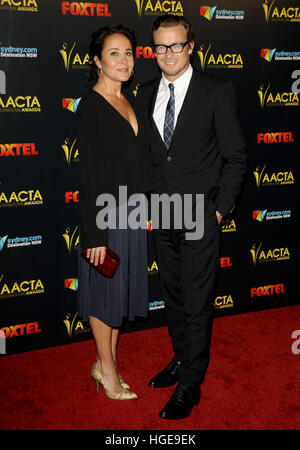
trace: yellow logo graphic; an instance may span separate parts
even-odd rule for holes
[[[253,172],[253,174],[255,178],[257,189],[261,186],[280,185],[287,185],[294,184],[294,177],[292,172],[290,171],[281,171],[269,173],[265,172],[266,166],[265,164],[262,169],[258,165],[256,168]]]
[[[79,152],[78,147],[77,149],[75,145],[76,143],[77,138],[76,140],[75,138],[71,145],[70,144],[69,138],[66,138],[64,142],[61,146],[64,152],[67,164],[70,165],[71,163],[71,161],[76,162],[80,161],[79,160]]]
[[[275,1],[273,0],[270,4],[268,0],[265,0],[262,5],[264,12],[266,22],[269,23],[269,21],[286,22],[300,22],[300,7],[283,7],[280,9],[274,5]]]
[[[72,234],[70,234],[70,229],[71,228],[67,227],[65,232],[62,236],[64,237],[67,247],[68,250],[71,254],[72,249],[77,249],[79,245],[79,231],[78,226],[76,226]]]
[[[183,16],[183,9],[182,5],[180,1],[172,0],[146,0],[145,6],[143,11],[144,0],[135,0],[137,11],[140,18],[143,12],[146,15],[159,15],[170,14]]]
[[[72,337],[74,333],[75,334],[79,334],[84,332],[88,332],[91,330],[87,327],[85,327],[81,321],[77,319],[78,314],[78,310],[72,319],[71,315],[68,312],[66,315],[66,319],[63,321],[66,327],[69,337]]]
[[[159,270],[158,267],[158,265],[156,261],[153,261],[153,262],[151,266],[148,266],[148,272],[150,275],[155,274],[157,274]]]
[[[268,0],[265,0],[263,4],[262,3],[263,10],[264,8],[265,19],[268,24],[270,16],[270,15],[272,7],[274,3],[274,0],[273,0],[271,4],[270,5]]]
[[[259,97],[260,103],[262,110],[266,106],[299,106],[299,98],[297,93],[290,92],[276,93],[269,92],[270,82],[265,90],[263,83],[260,87],[257,92]]]
[[[0,207],[19,206],[27,206],[38,205],[43,204],[43,199],[41,194],[39,190],[22,190],[18,192],[13,192],[9,195],[2,192],[0,194]]]
[[[141,17],[142,11],[144,0],[135,0],[136,5],[137,9],[137,10],[139,17]]]
[[[232,53],[220,54],[216,55],[212,53],[209,56],[208,54],[211,48],[211,44],[210,43],[206,51],[203,43],[198,52],[197,51],[200,60],[202,71],[204,71],[205,67],[210,68],[219,68],[228,69],[243,68],[243,60],[241,54],[236,53]]]
[[[233,307],[233,300],[231,295],[223,295],[225,296],[220,296],[216,297],[214,301],[214,305],[215,309],[221,309],[226,308]]]
[[[221,227],[221,231],[224,232],[235,232],[236,230],[236,225],[234,219],[228,219],[223,221],[222,222]]]
[[[38,12],[38,9],[36,0],[0,0],[0,9],[4,9],[20,11],[20,12],[24,11],[29,12]]]
[[[256,185],[259,189],[261,182],[261,181],[264,171],[266,167],[266,165],[265,164],[261,170],[260,167],[261,166],[257,166],[253,173],[255,178],[256,184]]]
[[[288,248],[286,247],[277,248],[265,250],[262,249],[262,242],[258,245],[258,247],[256,243],[253,244],[250,250],[250,252],[254,266],[255,266],[259,263],[268,262],[276,262],[290,259],[290,253]]]
[[[0,96],[0,112],[41,112],[41,106],[37,97],[27,96],[19,96],[15,97],[9,96],[6,101]]]
[[[87,52],[83,57],[79,57],[81,56],[77,52],[71,61],[72,54],[76,44],[76,42],[74,42],[70,50],[68,51],[67,52],[68,45],[66,42],[61,46],[63,47],[59,50],[63,60],[65,68],[68,72],[73,68],[74,69],[81,68],[85,69],[89,67],[90,63],[89,56]]]
[[[138,83],[133,91],[134,96],[136,96],[139,88],[140,87],[140,83],[139,85]]]
[[[20,282],[13,282],[10,284],[6,283],[5,282],[0,290],[0,298],[6,298],[23,296],[27,295],[40,294],[44,293],[44,287],[42,282],[39,278],[38,280],[24,280]],[[0,281],[1,282],[5,274],[2,274]]]
[[[200,47],[199,51],[197,52],[200,60],[202,71],[206,70],[205,69],[206,61],[208,53],[211,47],[211,45],[210,43],[206,51],[205,52],[204,47],[203,43]]]
[[[264,85],[262,84],[258,90],[257,92],[260,100],[260,104],[262,109],[263,109],[265,103],[265,99],[268,91],[270,87],[270,85],[269,83],[266,89],[264,89]]]
[[[73,51],[76,44],[74,41],[72,48],[71,46],[71,49],[68,54],[67,51],[67,43],[64,43],[60,52],[62,56],[66,70],[69,71],[70,65],[70,59]]]

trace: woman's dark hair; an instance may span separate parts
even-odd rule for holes
[[[89,79],[98,78],[98,69],[94,61],[94,57],[97,56],[100,60],[101,58],[102,51],[106,38],[114,34],[121,34],[128,38],[132,46],[133,52],[135,54],[135,33],[122,25],[118,25],[116,26],[108,26],[99,28],[99,29],[91,34],[89,46],[90,73]]]
[[[178,16],[170,14],[166,15],[163,15],[158,17],[154,22],[152,26],[152,36],[151,34],[152,45],[154,45],[153,36],[154,31],[155,31],[160,27],[170,27],[180,25],[182,25],[185,29],[187,33],[187,38],[188,42],[191,42],[195,40],[193,31],[192,26],[188,21],[187,19],[182,16]]]

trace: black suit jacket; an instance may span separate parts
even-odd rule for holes
[[[171,143],[168,152],[152,117],[160,79],[156,79],[140,87],[137,96],[137,101],[147,132],[147,136],[151,152],[152,180],[155,193],[201,193],[205,195],[205,208],[206,214],[210,214],[217,209],[224,217],[233,210],[237,196],[240,190],[246,168],[247,157],[245,148],[245,144],[238,116],[236,97],[231,83],[194,70],[176,125]]]

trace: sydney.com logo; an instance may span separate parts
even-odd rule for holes
[[[200,16],[201,16],[210,21],[212,21],[213,18],[217,20],[221,19],[222,20],[243,20],[244,18],[244,14],[245,14],[243,10],[233,10],[221,9],[217,9],[217,6],[200,6]]]

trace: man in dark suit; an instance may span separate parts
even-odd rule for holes
[[[186,228],[176,229],[171,216],[171,229],[158,229],[153,231],[170,334],[174,351],[174,359],[148,383],[155,388],[162,388],[178,384],[171,398],[159,414],[161,418],[176,419],[187,417],[200,399],[200,386],[204,379],[209,361],[213,311],[213,292],[219,260],[220,221],[232,212],[243,180],[247,159],[244,142],[237,112],[236,99],[231,83],[195,71],[189,63],[194,47],[194,38],[191,25],[184,17],[168,15],[157,18],[153,25],[153,45],[157,63],[162,71],[162,77],[140,87],[137,96],[139,107],[145,120],[151,153],[154,194],[204,194],[204,236],[197,240],[186,240]]]

